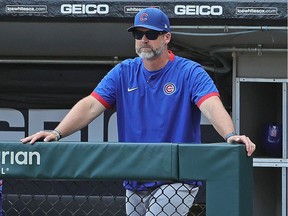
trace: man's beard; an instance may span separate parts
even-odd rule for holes
[[[150,60],[157,57],[162,54],[165,47],[165,43],[163,42],[160,47],[154,49],[150,46],[146,45],[146,46],[144,45],[139,47],[135,49],[137,54],[143,59]],[[146,48],[145,49],[149,48],[151,50],[149,51],[142,51],[142,48]]]

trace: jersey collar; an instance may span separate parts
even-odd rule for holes
[[[175,56],[173,52],[170,50],[168,50],[169,57],[169,61],[174,61]]]

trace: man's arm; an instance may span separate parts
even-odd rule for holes
[[[21,142],[24,143],[30,142],[30,145],[34,143],[38,140],[43,140],[47,142],[52,141],[57,141],[59,136],[59,132],[62,137],[67,136],[81,129],[87,125],[107,109],[97,100],[90,95],[77,102],[74,106],[69,112],[55,129],[55,131],[49,132],[45,131],[41,131],[34,134],[25,138],[21,139]]]
[[[219,134],[225,139],[228,134],[230,134],[235,131],[234,125],[230,116],[226,110],[225,109],[219,97],[217,96],[212,96],[204,101],[199,107],[201,111],[207,118],[211,123]],[[250,157],[255,150],[256,146],[247,136],[243,135],[235,135],[237,134],[230,136],[226,141],[229,143],[241,143],[245,144],[248,157],[249,155]]]

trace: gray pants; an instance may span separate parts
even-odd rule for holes
[[[132,191],[126,190],[126,214],[129,216],[185,216],[189,213],[189,209],[192,207],[195,197],[198,192],[199,188],[187,184],[179,183],[172,184],[163,185],[157,188],[152,191]]]

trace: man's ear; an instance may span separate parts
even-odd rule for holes
[[[169,32],[165,34],[166,45],[167,44],[171,41],[171,33]]]

